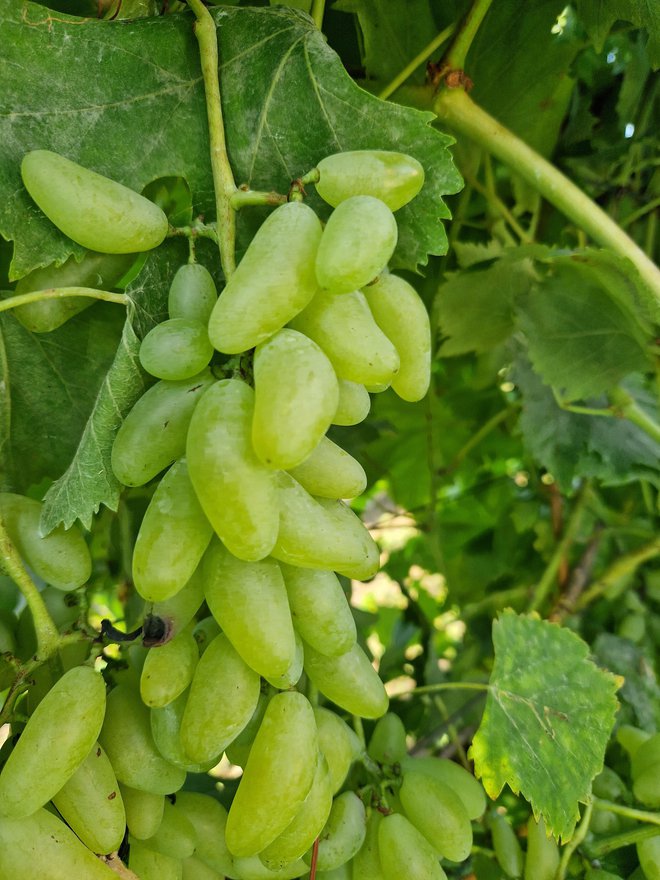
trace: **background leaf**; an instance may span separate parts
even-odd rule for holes
[[[660,67],[660,6],[653,0],[576,0],[576,6],[579,16],[591,38],[599,49],[601,48],[614,23],[619,19],[632,22],[636,25],[647,29],[649,36],[649,54],[654,68]]]

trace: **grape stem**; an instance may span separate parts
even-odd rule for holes
[[[325,7],[325,0],[312,0],[312,2],[310,14],[319,30],[323,29],[322,28]]]
[[[654,812],[641,810],[630,807],[603,799],[598,798],[594,798],[594,809],[611,812],[634,820],[660,826],[660,812]]]
[[[569,862],[574,853],[583,842],[588,832],[593,808],[593,803],[589,802],[585,807],[581,821],[572,838],[563,848],[560,862],[554,880],[564,880]]]
[[[256,191],[239,187],[231,196],[231,205],[234,210],[238,210],[243,207],[248,206],[275,206],[283,204],[287,202],[287,196],[273,191],[269,192]]]
[[[456,24],[452,23],[442,31],[409,62],[378,94],[377,96],[383,100],[388,98],[414,73],[417,68],[431,57],[452,35],[456,29]]]
[[[586,849],[588,856],[592,859],[600,858],[616,850],[639,842],[643,840],[658,836],[658,831],[656,825],[644,825],[603,839],[585,849]]]
[[[439,692],[445,690],[476,690],[488,692],[491,688],[490,684],[482,682],[442,682],[434,684],[421,686],[405,692],[393,696],[397,698],[402,698],[414,695]]]
[[[491,5],[492,0],[476,0],[463,21],[457,34],[443,59],[443,65],[449,70],[463,70],[465,63],[466,57],[478,30]]]
[[[86,297],[126,305],[128,300],[125,294],[115,293],[83,287],[65,287],[63,288],[50,288],[17,295],[0,301],[0,312],[35,302],[72,297]]]

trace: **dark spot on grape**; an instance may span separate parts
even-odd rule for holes
[[[96,756],[99,757],[101,756],[101,748],[99,747],[96,752]]]
[[[114,791],[109,794],[107,799],[110,800],[116,799],[117,793],[118,792]]]

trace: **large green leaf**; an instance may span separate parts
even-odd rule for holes
[[[602,769],[605,750],[614,722],[617,703],[615,694],[619,684],[615,676],[600,669],[590,660],[588,645],[571,631],[533,616],[519,616],[508,610],[492,625],[495,658],[484,715],[471,747],[476,772],[490,796],[495,799],[506,785],[529,800],[536,817],[543,816],[548,830],[565,841],[572,836],[579,814],[578,803],[587,801],[594,776]]]
[[[656,69],[660,64],[660,5],[654,0],[577,0],[576,5],[579,16],[596,47],[601,49],[607,36],[615,22],[619,20],[628,21],[646,29],[649,35],[649,54],[652,64]]]

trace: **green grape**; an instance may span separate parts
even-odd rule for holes
[[[331,871],[316,871],[315,880],[352,880],[352,868],[353,862],[351,861]],[[305,880],[309,880],[311,874],[305,874]],[[379,878],[374,878],[374,880],[379,880]]]
[[[169,290],[168,303],[168,311],[170,318],[181,318],[207,325],[218,297],[216,287],[210,272],[202,265],[198,263],[188,263],[178,269],[173,279]]]
[[[107,756],[96,742],[87,757],[57,794],[53,796],[52,801],[62,817],[86,846],[93,852],[107,854],[118,849],[123,839],[126,825],[126,815],[122,798],[114,771]]]
[[[422,188],[424,181],[424,170],[421,164],[411,156],[399,152],[374,150],[358,150],[333,154],[322,159],[317,166],[320,176],[316,186],[318,194],[329,204],[334,207],[354,195],[368,195],[380,199],[394,212],[414,198]]]
[[[146,391],[131,410],[119,429],[113,445],[111,457],[112,470],[119,481],[127,486],[142,486],[185,454],[186,438],[193,411],[202,395],[213,384],[214,378],[208,369],[188,380],[177,382],[160,381]]]
[[[189,694],[189,688],[165,707],[151,709],[150,714],[151,732],[156,747],[163,758],[170,763],[191,773],[206,773],[218,763],[219,755],[217,754],[210,760],[203,762],[193,762],[184,752],[180,737],[181,725]]]
[[[196,624],[193,633],[194,637],[197,643],[200,656],[203,654],[211,642],[220,632],[220,628],[212,615],[208,615]]]
[[[374,760],[381,764],[390,765],[401,762],[405,758],[407,751],[405,726],[398,715],[388,712],[377,721],[368,746],[367,753]]]
[[[146,618],[143,636],[145,644],[154,646],[165,642],[175,637],[193,620],[204,600],[203,559],[189,580],[182,589],[173,596],[151,606],[150,617]],[[163,634],[161,638],[149,639],[149,621],[157,623],[157,628],[162,628]]]
[[[163,241],[168,231],[167,217],[159,207],[128,187],[79,165],[63,156],[47,150],[34,150],[25,155],[21,164],[21,173],[24,185],[32,198],[43,212],[65,235],[87,248],[109,254],[119,254],[146,251],[156,247]]]
[[[206,598],[209,608],[229,640],[248,666],[264,677],[276,677],[286,672],[295,659],[296,647],[294,631],[284,581],[278,564],[271,559],[248,563],[236,558],[216,539],[211,544],[204,559],[204,572],[206,584]]]
[[[150,649],[145,660],[140,680],[140,692],[143,702],[150,707],[163,707],[175,700],[188,686],[192,680],[199,658],[197,643],[189,626],[166,644]]]
[[[193,415],[188,433],[187,454],[190,477],[202,507],[217,534],[235,556],[248,561],[260,560],[269,554],[278,535],[279,509],[275,474],[258,460],[252,449],[251,438],[254,403],[254,391],[245,383],[236,379],[218,381],[205,395]]]
[[[363,844],[355,855],[352,862],[352,873],[349,880],[386,880],[380,861],[378,840],[379,832],[379,827],[383,817],[377,810],[372,810],[367,814],[366,827],[366,834]]]
[[[553,838],[547,838],[545,824],[541,817],[538,824],[531,815],[527,825],[527,849],[524,868],[524,880],[553,880],[557,871],[560,860],[560,855],[558,847]]]
[[[330,774],[333,795],[339,790],[345,781],[349,769],[354,760],[358,758],[363,751],[362,746],[356,734],[336,713],[321,707],[315,707],[314,712],[318,730],[319,748],[326,758]]]
[[[338,378],[339,396],[338,406],[332,420],[333,424],[343,426],[351,426],[362,422],[368,415],[371,405],[371,400],[365,386],[342,378]]]
[[[367,195],[357,195],[342,201],[331,214],[324,229],[318,248],[316,259],[316,277],[321,288],[337,295],[348,293],[364,286],[374,279],[388,263],[396,247],[398,235],[396,221],[390,209],[380,199]]]
[[[636,844],[637,852],[641,868],[647,880],[660,880],[660,833],[654,837],[640,841]]]
[[[86,880],[117,880],[117,875],[91,852],[59,818],[43,808],[22,819],[0,818],[0,877],[10,880],[68,880],[79,878]]]
[[[359,496],[366,489],[367,479],[364,470],[358,461],[327,437],[325,435],[306,459],[295,467],[288,469],[290,475],[312,495],[335,499],[353,498]]]
[[[594,834],[602,835],[607,834],[614,834],[621,830],[621,821],[619,816],[607,810],[599,809],[592,814],[589,826],[589,830]]]
[[[412,770],[431,776],[452,789],[462,801],[470,820],[480,819],[486,808],[486,798],[484,789],[480,782],[463,767],[451,760],[434,757],[420,757],[404,756],[401,760],[401,768],[404,773]]]
[[[400,359],[400,370],[391,382],[394,391],[405,401],[414,402],[423,398],[429,388],[431,364],[431,332],[429,315],[423,302],[413,287],[405,280],[389,273],[383,273],[375,283],[365,288],[364,292],[375,322],[395,347]]]
[[[294,626],[307,643],[326,656],[337,656],[351,649],[356,640],[356,630],[354,618],[343,590],[333,571],[303,569],[280,562],[280,567],[284,580]]]
[[[379,826],[378,834],[380,863],[386,880],[400,880],[404,877],[408,880],[447,880],[445,872],[440,866],[436,852],[423,835],[402,814],[394,813],[383,818]]]
[[[305,671],[312,682],[327,698],[350,713],[366,718],[377,718],[386,713],[388,706],[388,698],[382,682],[361,647],[356,643],[349,651],[337,657],[328,658],[315,650],[310,645],[305,644]]]
[[[279,693],[271,698],[255,740],[239,786],[229,812],[226,830],[227,847],[236,856],[249,856],[258,854],[286,829],[295,816],[310,790],[314,776],[318,752],[317,731],[312,707],[304,696],[294,691]]]
[[[584,876],[584,880],[624,880],[621,876],[602,869],[595,869],[589,868]]]
[[[617,740],[628,754],[632,758],[640,746],[650,738],[651,734],[633,726],[624,724],[619,726],[616,733]]]
[[[124,276],[136,259],[136,254],[118,255],[111,255],[87,252],[79,262],[73,256],[60,266],[52,265],[36,269],[19,280],[15,291],[16,295],[48,289],[68,287],[92,287],[110,290]],[[80,312],[94,304],[95,300],[87,297],[68,297],[43,300],[19,306],[13,309],[13,314],[25,328],[34,333],[43,333],[50,332],[60,326]]]
[[[303,641],[298,633],[294,628],[295,648],[295,655],[290,665],[285,672],[276,677],[266,677],[266,681],[274,687],[280,690],[290,689],[298,683],[303,673],[304,656]]]
[[[498,812],[494,811],[489,814],[488,821],[491,833],[493,846],[497,862],[507,876],[513,878],[522,878],[524,858],[517,836],[508,821]]]
[[[338,384],[332,365],[318,345],[301,333],[285,328],[257,347],[254,357],[255,406],[252,427],[252,444],[257,456],[263,464],[273,468],[287,469],[300,464],[310,455],[328,430],[338,405]]]
[[[73,590],[85,584],[90,577],[92,565],[89,551],[80,530],[75,526],[66,531],[62,524],[45,536],[41,535],[40,522],[43,505],[39,501],[20,495],[9,493],[0,493],[0,517],[12,542],[27,565],[43,580],[61,590]]]
[[[164,809],[161,825],[153,836],[144,841],[144,846],[154,851],[175,859],[182,859],[190,857],[194,853],[197,842],[197,833],[191,821],[183,810],[165,798]]]
[[[146,511],[134,547],[132,566],[133,580],[137,590],[146,600],[156,602],[166,599],[178,592],[190,579],[209,544],[213,531],[198,501],[189,476],[185,458],[174,463],[159,483]]]
[[[290,326],[308,336],[320,346],[332,364],[338,377],[360,384],[367,385],[391,382],[399,369],[400,359],[394,346],[377,325],[369,308],[365,295],[358,289],[339,296],[320,291],[305,309],[290,322]]]
[[[291,822],[283,832],[258,855],[269,870],[280,870],[290,863],[302,857],[313,844],[316,838],[322,831],[330,814],[333,802],[332,782],[326,760],[323,755],[319,753],[314,777],[310,791]]]
[[[616,801],[617,800],[625,800],[628,795],[628,790],[624,782],[618,774],[608,766],[604,766],[602,770],[594,779],[592,785],[592,793],[599,798]]]
[[[440,855],[453,861],[460,862],[467,858],[472,846],[472,827],[464,806],[458,795],[448,786],[425,774],[413,772],[405,772],[399,792],[399,796],[407,817],[437,851]]]
[[[119,782],[119,787],[122,797],[126,814],[126,824],[131,835],[138,839],[143,840],[153,836],[161,825],[163,815],[165,799],[163,795],[134,789]]]
[[[224,880],[224,874],[220,874],[207,865],[199,858],[193,856],[182,861],[182,880]]]
[[[239,857],[234,859],[234,864],[235,868],[233,876],[240,880],[293,880],[300,877],[306,869],[305,863],[301,860],[297,860],[277,871],[270,871],[261,861],[257,855],[250,857]],[[317,880],[320,880],[319,875],[317,875]]]
[[[275,545],[271,552],[273,557],[291,565],[307,568],[333,570],[352,578],[365,580],[374,577],[379,567],[379,551],[369,532],[352,510],[340,501],[312,497],[288,474],[280,472],[278,477],[280,516],[279,531]]]
[[[212,796],[195,792],[184,791],[177,794],[176,805],[188,818],[196,831],[197,841],[195,857],[222,876],[236,877],[233,858],[226,847],[225,830],[227,819],[227,812],[224,806]]]
[[[105,686],[102,677],[90,667],[78,667],[68,671],[57,681],[35,709],[0,774],[0,814],[14,818],[28,816],[52,798],[73,775],[86,758],[99,735],[106,706]]]
[[[353,791],[346,791],[336,797],[333,802],[328,819],[319,836],[317,868],[323,871],[333,870],[348,862],[360,849],[364,841],[366,833],[366,817],[365,808],[359,797]],[[305,861],[310,861],[311,853],[305,855]]]
[[[656,733],[640,745],[634,753],[631,762],[631,772],[633,783],[633,792],[636,799],[646,806],[655,807],[660,807],[660,733]]]
[[[235,354],[251,349],[279,330],[308,304],[317,288],[314,264],[322,230],[320,221],[312,209],[301,202],[290,202],[275,209],[258,230],[241,261],[220,296],[209,321],[209,336],[215,348],[227,354]]]
[[[262,721],[271,695],[263,692],[259,696],[258,702],[253,714],[248,723],[238,736],[234,740],[225,750],[225,754],[230,762],[244,768],[250,753],[255,738]]]
[[[142,702],[137,691],[126,684],[120,684],[112,690],[108,696],[106,716],[99,740],[106,751],[119,781],[133,788],[157,794],[167,794],[178,790],[183,785],[186,775],[185,771],[170,764],[160,755],[152,739],[149,710]]]
[[[213,355],[213,348],[209,340],[206,326],[198,321],[182,318],[172,318],[157,325],[144,337],[139,350],[140,362],[146,371],[159,379],[175,381],[187,379],[197,374],[207,366]]]
[[[213,641],[198,664],[181,723],[181,746],[191,761],[201,763],[219,758],[224,750],[248,723],[257,705],[260,689],[259,676],[244,661],[235,650],[225,634],[221,633]],[[213,682],[213,687],[209,689],[209,682]]]
[[[150,849],[143,844],[131,841],[130,848],[129,865],[132,872],[142,880],[182,880],[182,865],[180,860]]]

